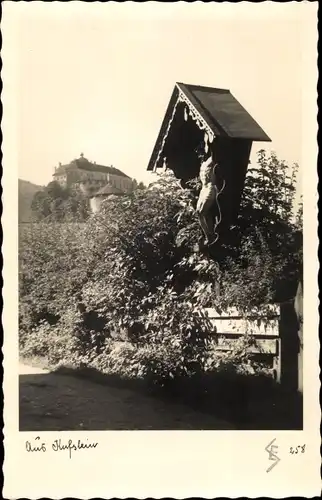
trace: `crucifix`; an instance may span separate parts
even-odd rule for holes
[[[218,191],[216,175],[216,167],[219,166],[215,162],[211,151],[206,140],[196,148],[197,155],[201,163],[199,177],[202,185],[197,203],[196,210],[198,215],[199,223],[205,237],[205,245],[210,246],[217,242],[219,236],[216,230],[221,221],[221,211],[218,198],[225,186],[225,181],[223,182],[223,186]],[[217,213],[218,214],[214,215],[214,207]]]

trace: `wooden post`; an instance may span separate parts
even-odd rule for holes
[[[303,346],[300,342],[300,347],[298,357],[298,390],[301,395],[303,395]],[[301,331],[303,327],[301,325]]]
[[[276,341],[277,348],[276,350],[276,354],[273,359],[273,366],[274,376],[275,380],[279,383],[281,383],[281,338],[279,337]]]
[[[294,303],[294,307],[297,319],[298,329],[299,348],[298,357],[298,390],[301,395],[303,395],[303,291],[302,282],[300,281],[298,285],[297,292]]]
[[[280,371],[280,382],[284,389],[288,392],[296,393],[302,385],[301,379],[302,377],[302,370],[301,366],[302,360],[298,331],[298,323],[293,301],[281,303],[280,332],[280,351],[279,355]]]

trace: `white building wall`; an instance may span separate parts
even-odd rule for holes
[[[130,178],[113,174],[108,173],[88,171],[75,168],[69,172],[68,179],[66,174],[54,176],[54,179],[62,186],[70,185],[80,180],[82,185],[79,187],[83,192],[87,192],[91,186],[97,190],[108,183],[126,193],[133,191],[133,182]]]
[[[100,208],[101,208],[102,198],[100,197],[93,197],[89,199],[90,209],[92,213],[96,213],[99,212]]]

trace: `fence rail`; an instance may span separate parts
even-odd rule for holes
[[[249,347],[249,353],[261,355],[271,359],[271,367],[276,380],[288,389],[302,392],[302,351],[299,340],[302,333],[297,320],[293,301],[267,307],[262,313],[258,312],[250,313],[246,316],[242,316],[234,307],[224,313],[220,314],[214,309],[205,309],[215,333],[219,336],[218,349],[222,351],[232,351],[235,341],[247,333],[252,335],[256,341],[254,345]]]

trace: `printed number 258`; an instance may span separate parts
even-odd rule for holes
[[[304,453],[305,451],[305,443],[304,445],[300,445],[295,447],[290,447],[290,454]]]

